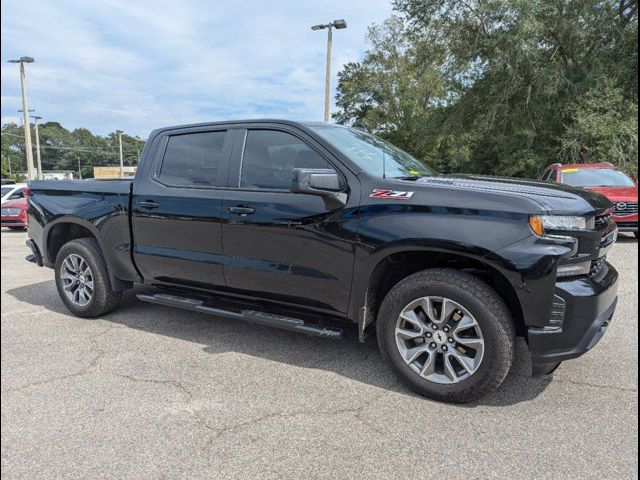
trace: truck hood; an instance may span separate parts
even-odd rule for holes
[[[523,198],[533,201],[547,213],[570,214],[587,214],[600,213],[612,207],[612,203],[600,194],[593,191],[561,184],[555,184],[544,182],[511,178],[474,175],[439,175],[435,176],[423,177],[411,183],[422,186],[435,185],[448,186],[460,192],[483,192],[498,196]]]

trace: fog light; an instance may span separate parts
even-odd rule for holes
[[[557,273],[558,277],[565,277],[586,275],[589,274],[591,267],[591,261],[577,263],[569,264],[560,264],[558,268]]]

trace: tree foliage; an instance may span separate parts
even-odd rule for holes
[[[76,172],[76,177],[80,167],[83,179],[93,176],[93,166],[114,166],[119,165],[119,154],[118,135],[114,131],[106,136],[95,135],[85,128],[79,128],[69,131],[57,122],[47,122],[38,125],[42,167],[44,171],[55,170],[68,170]],[[24,132],[22,126],[10,123],[2,126],[1,144],[2,164],[2,178],[9,178],[9,161],[13,172],[27,172],[24,142]],[[137,165],[139,154],[142,150],[144,143],[139,137],[122,134],[123,152],[124,165]],[[32,123],[32,137],[34,164],[36,161],[35,136]]]
[[[637,106],[638,102],[637,41],[637,0],[601,1],[572,0],[394,0],[396,14],[383,23],[370,28],[368,38],[371,47],[360,62],[347,64],[338,75],[337,112],[333,117],[340,123],[359,121],[440,170],[523,176],[533,176],[550,163],[612,161],[637,175]]]

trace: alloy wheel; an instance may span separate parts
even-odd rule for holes
[[[94,292],[94,279],[91,269],[86,261],[80,256],[76,254],[70,254],[64,259],[60,273],[63,284],[64,293],[69,300],[73,303],[80,306],[86,306],[92,299]]]
[[[398,318],[395,330],[396,345],[403,360],[408,366],[422,377],[432,382],[442,384],[453,384],[469,378],[477,371],[481,364],[484,354],[484,338],[480,327],[474,316],[460,304],[450,299],[436,296],[426,296],[414,300],[403,309]]]

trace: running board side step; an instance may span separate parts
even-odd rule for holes
[[[150,303],[179,308],[196,312],[241,320],[256,324],[263,325],[330,339],[341,339],[343,334],[342,329],[319,326],[307,323],[301,319],[283,316],[251,310],[243,310],[239,312],[214,307],[207,304],[202,300],[167,294],[161,294],[139,293],[136,295],[139,300]]]

